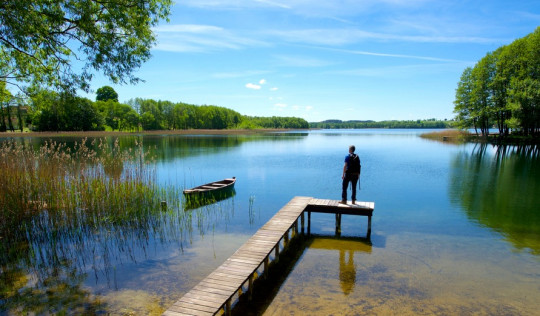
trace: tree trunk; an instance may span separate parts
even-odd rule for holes
[[[24,128],[24,121],[22,119],[22,111],[20,103],[19,103],[17,107],[17,111],[18,123],[21,134],[22,133]]]
[[[3,103],[1,101],[0,103],[0,132],[5,132],[7,130],[6,125],[4,111]]]
[[[9,102],[6,108],[7,110],[7,114],[9,130],[12,132],[14,132],[14,128],[13,126],[11,114],[10,107]]]

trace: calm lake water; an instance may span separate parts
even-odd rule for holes
[[[44,313],[63,310],[70,314],[91,313],[121,315],[159,314],[223,262],[295,195],[340,200],[343,161],[350,144],[355,144],[363,164],[358,200],[375,202],[371,239],[366,239],[367,217],[343,216],[341,238],[335,236],[334,215],[313,213],[311,224],[312,237],[297,241],[288,261],[279,267],[279,275],[251,305],[241,306],[242,314],[263,315],[427,315],[431,314],[480,315],[540,315],[540,155],[537,149],[473,144],[456,145],[425,140],[417,136],[426,131],[406,130],[322,130],[317,131],[243,136],[137,136],[157,154],[156,167],[159,183],[183,188],[233,176],[237,178],[234,196],[212,205],[192,210],[193,216],[190,225],[179,225],[177,211],[164,212],[152,220],[144,231],[130,229],[114,231],[99,230],[94,234],[76,238],[72,232],[54,232],[55,240],[34,237],[31,244],[13,245],[12,250],[24,255],[12,256],[4,254],[0,280],[0,314]],[[131,144],[135,136],[120,137],[120,144]],[[24,142],[42,143],[44,139],[32,138]],[[73,137],[58,140],[73,142]],[[15,262],[4,262],[10,258],[17,258]]]

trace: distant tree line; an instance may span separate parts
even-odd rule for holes
[[[310,128],[339,129],[349,129],[372,128],[450,128],[453,122],[445,120],[444,121],[433,119],[421,120],[398,120],[376,121],[369,120],[365,121],[352,120],[348,121],[334,120],[328,120],[320,122],[309,122]]]
[[[487,53],[474,67],[469,67],[464,70],[457,87],[455,99],[456,126],[462,128],[473,128],[484,136],[489,135],[489,128],[496,127],[502,137],[508,136],[510,132],[536,136],[540,135],[540,26],[532,33],[492,52]]]
[[[59,92],[35,87],[28,89],[26,98],[21,98],[17,101],[6,89],[0,86],[0,131],[14,130],[14,126],[18,126],[22,132],[23,126],[27,126],[36,131],[100,131],[104,130],[121,131],[196,129],[231,129],[235,128],[244,129],[271,128],[309,128],[308,122],[303,119],[294,117],[255,117],[245,116],[231,109],[210,105],[196,105],[166,101],[136,98],[130,100],[125,104],[118,102],[118,95],[113,88],[107,86],[97,89],[96,102],[72,94],[68,92]],[[18,117],[14,114],[23,112],[24,116]]]

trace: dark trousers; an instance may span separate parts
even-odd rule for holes
[[[350,181],[352,184],[352,195],[351,197],[354,202],[356,199],[356,193],[357,183],[359,178],[359,174],[352,174],[346,173],[342,183],[342,200],[345,201],[347,200],[347,189]]]

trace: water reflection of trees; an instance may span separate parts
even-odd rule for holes
[[[494,146],[483,144],[477,144],[471,152],[462,152],[453,159],[452,165],[450,190],[455,202],[460,204],[467,216],[481,224],[491,228],[502,234],[518,249],[529,248],[535,255],[540,255],[540,214],[539,209],[540,199],[540,153],[537,146]]]
[[[117,140],[121,150],[135,147],[137,142],[144,142],[144,147],[145,151],[151,150],[157,161],[169,161],[177,158],[181,158],[218,153],[224,150],[232,148],[239,147],[244,143],[266,141],[270,142],[275,141],[294,141],[307,137],[309,133],[293,132],[278,132],[274,133],[265,133],[245,135],[166,135],[126,135],[111,137],[88,137],[89,143],[96,139],[102,140],[111,145]],[[31,137],[33,138],[18,138],[17,141],[38,150],[45,142],[50,140],[50,138]],[[73,146],[76,141],[80,140],[80,137],[71,137],[59,136],[52,139],[57,142],[65,143],[69,146]]]

